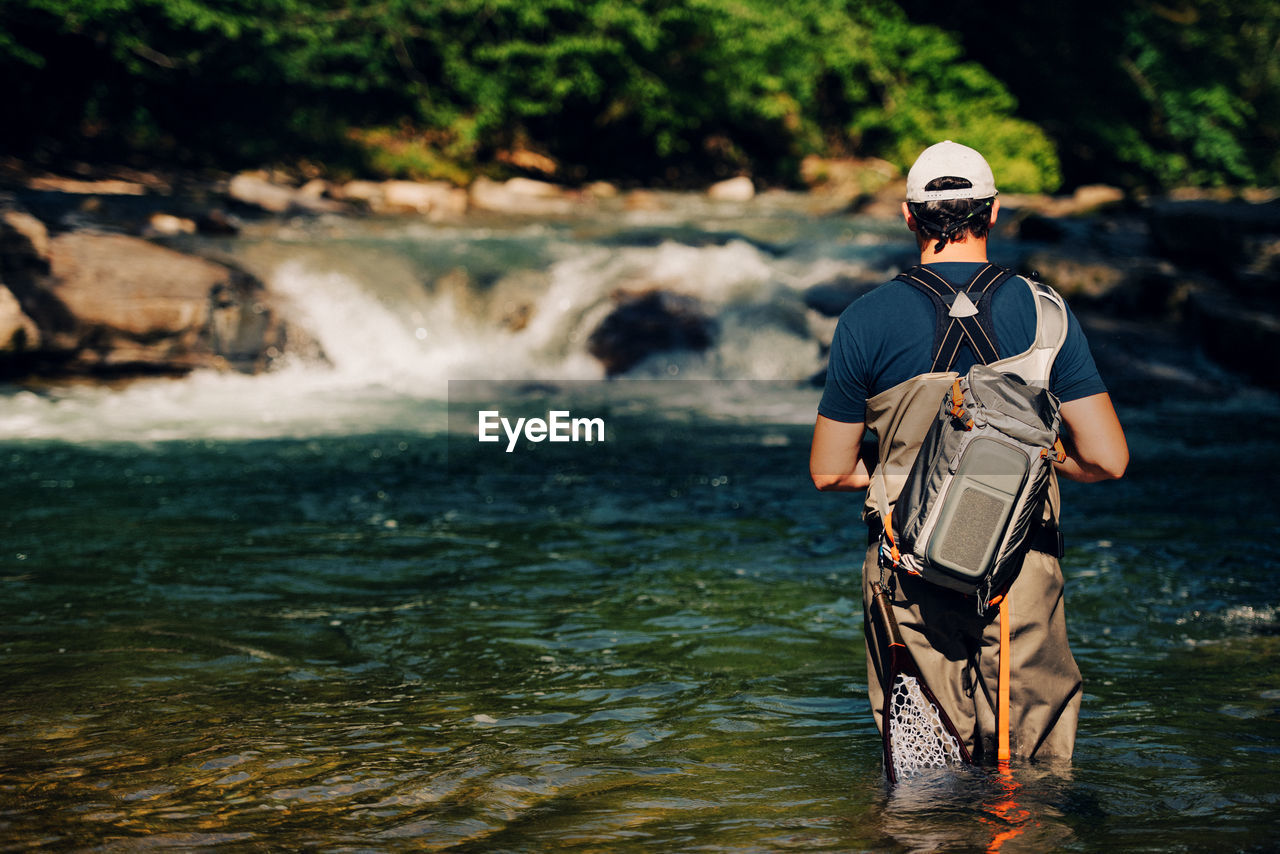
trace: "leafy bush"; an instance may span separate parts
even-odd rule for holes
[[[10,0],[0,5],[0,70],[11,87],[6,148],[25,157],[161,159],[229,168],[305,157],[388,174],[463,180],[478,170],[501,168],[502,153],[523,149],[555,160],[562,181],[595,178],[692,183],[743,172],[768,180],[791,181],[806,154],[880,156],[905,168],[926,145],[947,137],[986,152],[1005,190],[1054,190],[1062,180],[1061,149],[1071,182],[1107,178],[1159,184],[1271,182],[1277,178],[1280,72],[1274,49],[1280,10],[1266,0],[1085,1],[1051,8],[1013,4],[990,16],[914,0],[425,0]],[[902,7],[943,23],[953,31],[912,21]]]
[[[968,7],[918,0],[901,0],[911,16],[947,27],[962,40],[967,55],[983,64],[1021,100],[1020,116],[1039,125],[1057,142],[1067,183],[1099,181],[1157,189],[1180,185],[1275,185],[1280,179],[1280,7],[1271,0],[1091,0],[1054,4],[1003,3],[980,15]]]

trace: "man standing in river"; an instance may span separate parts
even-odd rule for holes
[[[939,404],[939,397],[921,393],[921,379],[935,371],[935,306],[927,296],[906,282],[894,279],[854,302],[842,314],[833,340],[826,383],[813,436],[810,467],[814,484],[822,491],[866,490],[879,463],[890,508]],[[1005,596],[1012,622],[1009,740],[1014,758],[1069,758],[1073,750],[1081,693],[1081,676],[1068,647],[1063,608],[1063,579],[1057,557],[1033,545]],[[905,573],[894,573],[889,599],[907,647],[976,761],[995,761],[999,633],[993,610],[978,616],[971,598]],[[1000,211],[994,176],[980,152],[947,140],[925,149],[909,172],[903,214],[908,229],[915,234],[922,265],[961,290],[987,265],[988,234]],[[1129,462],[1125,436],[1076,319],[1068,313],[1068,333],[1051,372],[1049,389],[1060,399],[1066,460],[1053,466],[1058,474],[1079,482],[1120,478]],[[1037,312],[1029,287],[1012,285],[1013,277],[988,297],[990,325],[1000,359],[1023,352],[1035,337]],[[867,618],[868,692],[877,724],[883,730],[883,649]],[[877,544],[872,541],[863,563],[863,602],[871,603],[870,583],[880,577]],[[961,343],[950,369],[963,376],[979,357]],[[879,438],[879,460],[863,457],[862,440],[868,427]],[[881,526],[878,511],[869,496],[864,514],[876,540]],[[1052,480],[1048,497],[1050,525],[1057,528],[1058,486]]]

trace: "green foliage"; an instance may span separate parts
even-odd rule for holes
[[[1019,100],[1019,116],[1042,127],[1057,144],[1068,184],[1103,181],[1132,186],[1277,184],[1280,179],[1280,6],[1269,0],[1089,0],[1055,4],[997,3],[974,15],[973,8],[920,0],[901,0],[908,14],[958,33],[967,54],[997,76]]]
[[[442,152],[440,146],[431,144],[432,134],[417,131],[409,126],[398,128],[377,128],[353,129],[348,136],[362,153],[363,166],[376,177],[418,180],[442,180],[465,185],[471,176],[469,169]]]
[[[926,145],[948,137],[985,151],[1004,190],[1053,191],[1062,179],[1058,150],[1069,161],[1068,181],[1129,173],[1132,182],[1212,184],[1275,181],[1280,130],[1277,5],[1264,0],[1085,1],[1062,8],[1014,5],[989,16],[927,4],[932,25],[916,23],[905,14],[926,4],[917,0],[384,0],[8,0],[0,5],[0,74],[15,82],[5,147],[24,156],[159,158],[227,167],[306,157],[387,174],[460,180],[523,148],[555,159],[561,179],[609,178],[681,182],[745,172],[767,179],[792,181],[805,154],[881,156],[905,168]]]
[[[879,61],[872,77],[879,89],[877,96],[855,115],[850,128],[853,139],[868,139],[886,158],[905,169],[926,146],[945,138],[980,149],[990,162],[1002,189],[1011,192],[1047,192],[1057,189],[1060,179],[1056,149],[1040,128],[1015,116],[1017,103],[1001,83],[978,64],[965,60],[956,39],[935,28],[910,24],[894,6],[879,10],[872,30],[871,54]]]
[[[1172,7],[1150,3],[1137,4],[1127,12],[1127,36],[1119,65],[1148,107],[1147,132],[1136,139],[1129,135],[1121,155],[1163,184],[1244,184],[1275,180],[1274,163],[1267,163],[1280,129],[1274,109],[1280,66],[1275,47],[1280,34],[1280,6],[1270,2],[1220,2],[1216,0],[1185,0]],[[1252,142],[1259,130],[1273,143],[1259,151]],[[1258,110],[1259,106],[1273,108],[1269,115]]]

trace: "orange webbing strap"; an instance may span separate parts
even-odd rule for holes
[[[998,761],[1006,761],[1010,759],[1009,715],[1010,701],[1010,627],[1011,619],[1008,597],[1000,599],[1000,640],[997,723],[998,734],[997,755]]]
[[[1053,458],[1056,462],[1061,463],[1065,462],[1067,456],[1064,445],[1062,443],[1060,438],[1055,438],[1053,449]],[[1043,459],[1047,459],[1050,455],[1048,449],[1041,449],[1040,456]]]
[[[892,521],[891,516],[884,520],[883,528],[890,547],[890,557],[893,568],[897,568],[899,564],[901,557],[892,529]]]
[[[965,418],[966,412],[964,405],[964,395],[960,385],[960,380],[958,378],[953,381],[953,385],[951,393],[951,408],[950,413],[952,417],[961,421],[967,430],[973,428],[973,420]]]

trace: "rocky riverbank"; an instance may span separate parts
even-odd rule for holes
[[[10,381],[65,377],[110,378],[160,374],[179,375],[202,368],[251,372],[266,370],[287,351],[321,357],[306,330],[290,322],[288,308],[253,275],[222,262],[174,251],[167,238],[190,234],[233,234],[258,222],[295,218],[381,216],[417,218],[436,225],[504,219],[535,220],[663,211],[685,195],[594,184],[575,189],[520,177],[502,183],[481,178],[465,189],[441,183],[306,180],[261,171],[207,180],[161,178],[141,173],[87,178],[13,173],[10,169],[0,199],[0,377]],[[992,259],[1025,271],[1035,271],[1065,294],[1088,329],[1098,361],[1120,398],[1139,400],[1162,394],[1213,396],[1242,381],[1280,390],[1272,365],[1280,348],[1280,203],[1265,196],[1129,199],[1113,188],[1089,187],[1062,198],[1005,196]],[[677,286],[666,291],[624,294],[587,344],[610,375],[622,373],[655,350],[704,347],[715,326]],[[897,218],[902,178],[878,162],[810,161],[804,171],[811,190],[786,196],[789,207],[815,217]],[[810,287],[804,295],[810,333],[825,347],[836,318],[849,301],[883,280],[879,270],[864,279],[841,277]],[[696,194],[709,209],[748,216],[778,200],[777,191],[759,192],[749,178],[739,176]],[[906,240],[899,265],[913,263]]]

